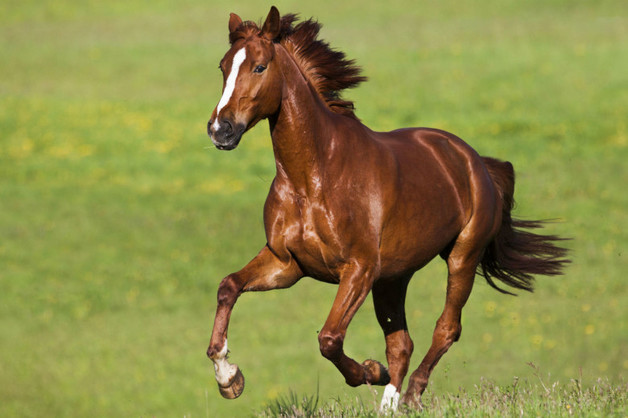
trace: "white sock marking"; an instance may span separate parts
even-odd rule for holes
[[[221,386],[226,387],[236,374],[237,370],[237,366],[231,364],[227,361],[226,356],[228,351],[227,344],[227,339],[225,342],[223,349],[218,353],[217,358],[213,359],[215,372],[215,377],[217,381]]]
[[[396,412],[400,395],[394,385],[389,384],[385,386],[384,392],[380,406],[380,411],[386,411],[390,409]]]
[[[218,120],[220,111],[227,105],[233,93],[240,66],[244,61],[246,57],[246,52],[244,47],[239,50],[234,55],[230,73],[227,79],[224,91],[222,96],[218,104],[216,111],[216,117],[213,126],[214,130],[218,130],[219,128]]]

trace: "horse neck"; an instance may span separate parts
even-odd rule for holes
[[[278,174],[287,178],[299,194],[309,195],[320,190],[321,181],[321,167],[332,148],[333,137],[328,130],[334,125],[331,119],[334,115],[309,83],[290,54],[280,44],[276,44],[276,49],[284,77],[281,106],[277,114],[269,119],[273,146]]]

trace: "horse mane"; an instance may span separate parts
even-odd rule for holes
[[[361,68],[355,64],[354,60],[347,59],[343,52],[332,49],[326,41],[317,38],[322,25],[311,18],[295,25],[294,23],[299,17],[295,14],[286,14],[281,19],[280,33],[274,41],[282,44],[292,56],[304,75],[332,111],[357,119],[354,113],[354,102],[341,98],[341,92],[346,89],[354,87],[368,78],[360,75]],[[245,21],[234,31],[230,35],[229,39],[231,44],[235,43],[238,39],[243,39],[261,34],[260,26],[251,21]]]

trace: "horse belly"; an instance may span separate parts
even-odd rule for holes
[[[391,236],[383,241],[380,253],[381,257],[382,276],[395,276],[415,271],[421,268],[438,255],[455,240],[460,230],[456,225],[454,217],[439,222],[439,228],[430,227],[419,222],[400,225],[390,232]]]

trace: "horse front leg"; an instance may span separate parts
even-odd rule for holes
[[[227,332],[232,309],[239,295],[247,291],[262,291],[290,287],[301,278],[303,274],[295,261],[290,258],[284,261],[280,260],[266,245],[256,257],[251,260],[243,269],[224,278],[220,283],[217,294],[217,307],[211,339],[207,352],[208,357],[214,362],[215,374],[221,395],[228,399],[238,398],[244,389],[244,378],[238,366],[228,362]]]
[[[318,337],[321,354],[336,366],[350,386],[358,386],[365,383],[376,385],[386,385],[391,380],[384,366],[375,360],[367,360],[360,364],[346,355],[343,350],[343,342],[350,322],[370,291],[376,274],[375,269],[371,269],[358,265],[353,265],[347,267],[341,276],[339,288],[330,313]]]

